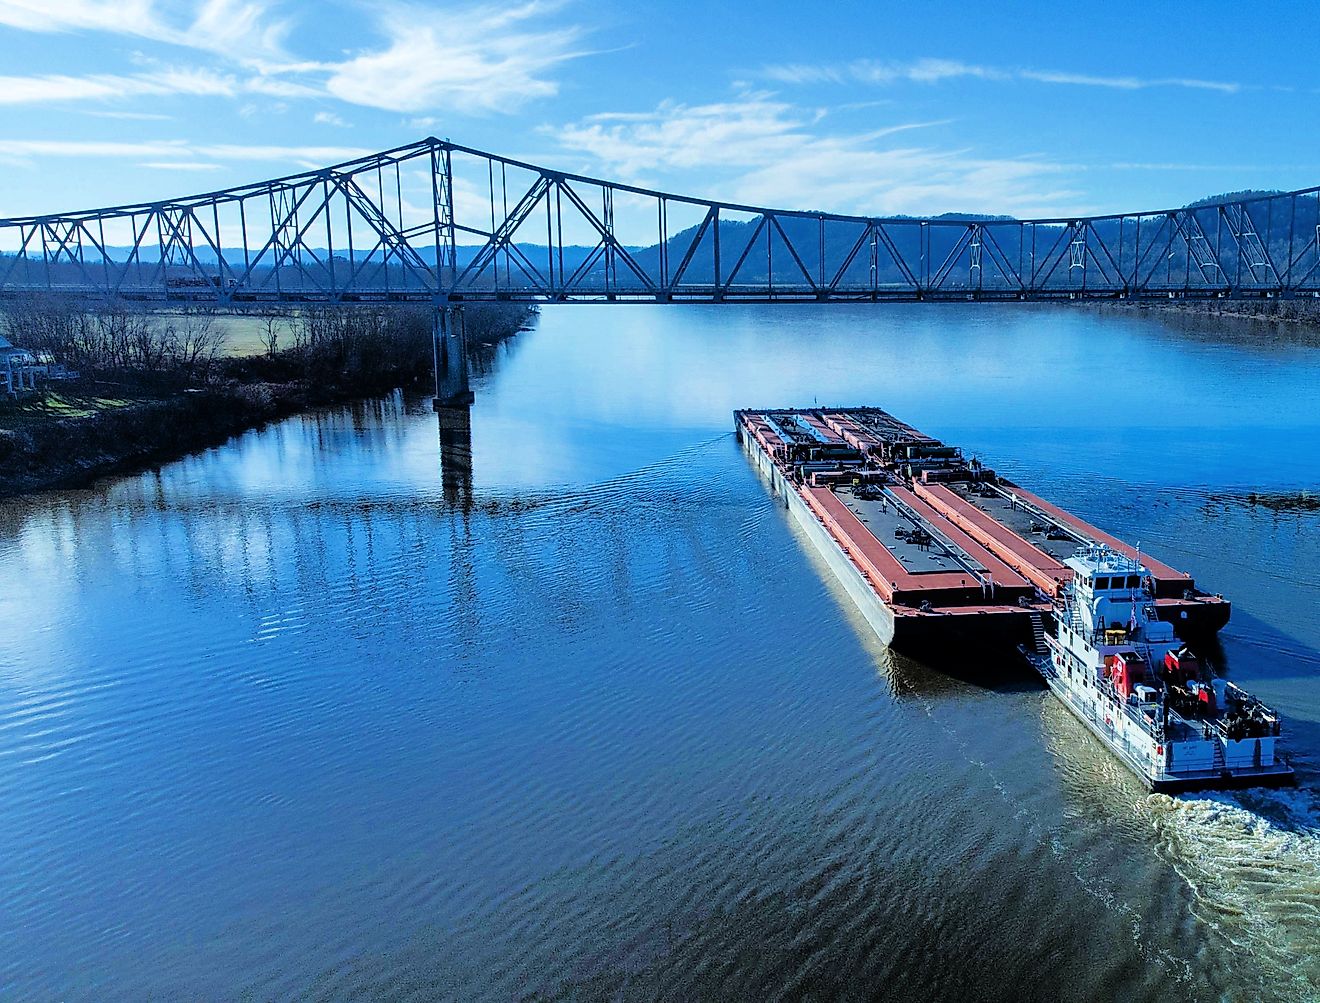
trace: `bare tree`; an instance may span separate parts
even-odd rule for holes
[[[173,335],[173,325],[169,320],[162,324],[153,322],[152,318],[138,313],[124,315],[120,321],[125,345],[125,355],[120,361],[120,368],[135,368],[149,374],[159,374],[165,367],[170,355]]]
[[[65,299],[32,294],[6,303],[0,328],[11,343],[51,357],[55,362],[76,367],[84,362],[87,317],[75,304]]]
[[[261,326],[260,340],[266,352],[267,358],[273,358],[277,352],[280,333],[291,326],[291,321],[287,312],[278,306],[270,306],[263,310],[258,319]]]
[[[226,336],[225,331],[215,324],[215,317],[211,311],[186,313],[170,328],[169,351],[173,368],[185,377],[195,381],[205,381],[209,376],[211,368],[222,351]]]
[[[86,327],[87,343],[85,347],[89,363],[96,368],[119,370],[139,369],[148,372],[157,371],[164,360],[164,353],[158,343],[159,335],[142,309],[120,301],[113,301],[102,305],[91,312],[91,323]]]

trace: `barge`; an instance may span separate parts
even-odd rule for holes
[[[1273,754],[1279,720],[1253,698],[1201,668],[1195,680],[1175,668],[1193,664],[1188,647],[1209,641],[1229,620],[1231,603],[1199,588],[1190,574],[1176,570],[1046,500],[876,407],[737,410],[734,423],[739,442],[885,645],[927,660],[982,658],[994,650],[1022,652],[1064,703],[1153,789],[1288,782],[1293,772]],[[1137,659],[1147,666],[1142,689],[1125,688],[1114,674],[1114,657],[1122,657],[1132,679]],[[1096,581],[1123,582],[1127,605],[1107,591],[1099,608],[1084,612]],[[1126,609],[1127,626],[1104,617]],[[1101,576],[1096,568],[1124,567]]]
[[[886,645],[927,660],[1002,644],[1007,649],[1043,639],[1052,611],[1074,574],[1066,562],[1078,547],[1099,544],[1136,559],[1137,550],[1005,478],[953,447],[922,433],[877,407],[739,410],[734,416],[738,440]],[[1192,576],[1141,554],[1159,618],[1172,624],[1176,636],[1193,643],[1213,637],[1228,621],[1232,604],[1198,588]]]

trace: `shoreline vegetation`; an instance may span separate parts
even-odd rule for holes
[[[0,334],[73,377],[42,382],[38,393],[0,403],[0,498],[60,487],[79,487],[108,474],[140,471],[219,444],[240,433],[315,408],[370,398],[395,391],[429,392],[434,372],[430,309],[404,306],[307,307],[247,314],[257,354],[225,355],[227,316],[208,310],[166,314],[122,303],[79,304],[36,298],[6,305],[0,316]],[[525,328],[533,310],[517,303],[465,306],[469,351],[478,357]]]
[[[1094,305],[1102,309],[1115,309],[1173,316],[1204,317],[1258,322],[1279,325],[1295,325],[1320,332],[1320,298],[1281,298],[1171,299],[1167,300],[1151,299],[1111,300],[1095,301]]]

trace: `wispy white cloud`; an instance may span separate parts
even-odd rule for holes
[[[425,112],[437,108],[469,114],[514,111],[533,99],[554,97],[559,83],[548,71],[577,55],[573,48],[581,33],[576,27],[557,26],[546,18],[561,5],[536,0],[511,6],[471,6],[463,10],[442,10],[399,3],[381,4],[376,15],[378,29],[385,40],[384,47],[364,50],[343,62],[326,66],[325,92],[345,102],[400,112]]]
[[[187,161],[170,161],[168,162],[146,162],[135,164],[138,168],[166,171],[204,172],[224,169],[222,164]]]
[[[763,67],[759,73],[762,78],[785,84],[845,83],[854,82],[885,84],[903,80],[924,83],[935,83],[943,80],[961,77],[975,77],[984,79],[1007,80],[1013,77],[1009,71],[947,59],[923,58],[906,63],[859,60],[843,64],[806,64],[800,63],[774,64]]]
[[[837,84],[844,83],[889,84],[901,81],[930,84],[952,79],[969,78],[1003,82],[1022,80],[1042,83],[1130,90],[1158,87],[1178,87],[1234,93],[1242,89],[1241,83],[1185,77],[1158,77],[1116,76],[976,64],[951,59],[923,58],[908,62],[861,60],[840,64],[776,64],[762,67],[762,78],[785,84]]]
[[[198,95],[224,94],[229,91],[220,79],[193,73],[186,78],[161,79],[145,76],[96,75],[79,77],[63,75],[51,75],[27,77],[9,76],[0,77],[0,105],[13,105],[61,102],[114,100],[129,97],[175,93]]]
[[[41,32],[63,32],[79,30],[111,31],[146,38],[161,39],[169,32],[151,0],[121,0],[117,2],[98,2],[94,0],[64,0],[60,2],[46,2],[42,0],[0,0],[0,23],[25,30]]]
[[[1317,170],[1317,164],[1291,163],[1225,163],[1173,162],[1118,162],[1101,165],[1106,170],[1163,172],[1206,172],[1222,174],[1237,172],[1264,174],[1281,171],[1304,172],[1311,173]]]
[[[304,86],[278,79],[260,76],[236,76],[198,68],[161,67],[152,71],[130,75],[103,74],[84,76],[54,75],[22,76],[0,76],[0,105],[24,105],[66,102],[110,102],[146,96],[232,97],[255,94],[283,97],[310,96],[318,93]]]
[[[924,58],[908,64],[885,63],[876,61],[863,61],[852,64],[848,69],[854,77],[870,83],[886,83],[901,79],[922,83],[937,83],[947,79],[966,77],[994,80],[1010,79],[1010,74],[997,68],[938,58]]]
[[[172,121],[172,116],[161,113],[130,111],[119,111],[82,109],[82,113],[94,117],[118,120],[147,121]]]
[[[1019,70],[1016,74],[1023,79],[1046,83],[1098,87],[1127,90],[1137,90],[1158,87],[1177,87],[1226,93],[1237,93],[1243,89],[1242,84],[1235,82],[1219,81],[1185,77],[1165,77],[1147,78],[1131,76],[1119,76],[1115,77],[1041,70]]]
[[[223,144],[200,144],[192,147],[199,156],[234,161],[265,161],[277,163],[292,162],[309,167],[318,167],[362,157],[376,151],[368,148],[341,146],[299,146]]]
[[[291,23],[275,16],[268,0],[207,0],[195,5],[161,4],[148,0],[0,0],[0,26],[38,32],[96,31],[183,47],[207,53],[213,65],[181,69],[164,64],[157,58],[136,54],[139,73],[0,77],[0,105],[100,101],[167,95],[232,97],[257,94],[286,99],[313,98],[406,113],[482,114],[515,112],[533,100],[555,97],[559,89],[556,67],[583,54],[575,48],[583,30],[556,17],[562,0],[529,0],[509,6],[478,0],[458,9],[394,0],[358,4],[374,36],[339,60],[305,60],[286,51]]]
[[[138,142],[110,141],[0,139],[0,158],[12,163],[32,163],[35,158],[94,157],[100,158],[129,159],[152,165],[168,164],[175,169],[186,169],[182,165],[212,162],[269,162],[275,164],[293,163],[313,167],[349,160],[366,155],[372,151],[357,147],[256,145],[196,142],[186,139],[169,138]]]
[[[188,152],[185,140],[162,140],[143,142],[102,141],[94,140],[32,140],[0,139],[0,156],[12,159],[44,157],[165,158],[176,156],[186,156]]]
[[[328,125],[336,127],[345,128],[350,127],[350,123],[334,112],[326,111],[319,111],[313,117],[314,124]]]
[[[78,31],[104,32],[205,51],[233,60],[257,65],[287,61],[282,43],[291,25],[272,15],[273,5],[265,0],[204,0],[195,4],[161,4],[151,0],[0,0],[0,24],[33,32],[56,33]]]
[[[927,145],[895,145],[895,138],[943,123],[906,122],[855,134],[824,130],[816,112],[764,95],[747,95],[732,101],[695,106],[667,102],[647,113],[610,113],[594,116],[553,133],[562,146],[591,157],[594,169],[660,187],[687,172],[700,173],[725,199],[755,205],[777,205],[882,214],[975,211],[1049,214],[1060,211],[1077,211],[1081,194],[1067,186],[1064,166],[1036,158],[997,158],[980,156],[968,150]]]

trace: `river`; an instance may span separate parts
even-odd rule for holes
[[[546,307],[536,327],[500,349],[475,379],[470,431],[401,396],[292,418],[151,472],[0,503],[0,997],[30,999],[263,998],[633,999],[754,998],[1309,1000],[1320,995],[1320,512],[1251,500],[1320,487],[1320,348],[1262,329],[1057,306],[601,306]],[[1230,596],[1235,609],[1214,660],[1284,714],[1297,791],[1169,798],[1145,792],[1008,654],[991,651],[954,675],[885,652],[754,472],[730,433],[736,406],[879,404]]]

